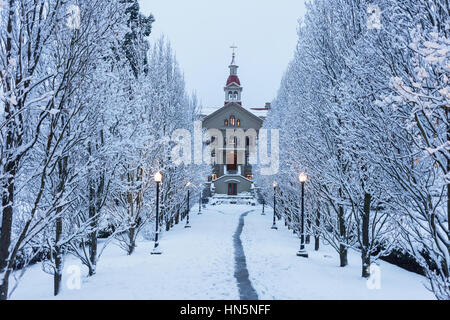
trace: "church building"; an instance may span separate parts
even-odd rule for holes
[[[256,153],[257,138],[264,119],[264,115],[270,107],[270,104],[266,104],[265,108],[248,109],[243,106],[242,99],[243,88],[237,73],[238,67],[235,61],[235,53],[233,52],[231,64],[229,66],[230,72],[224,88],[225,99],[224,106],[208,115],[203,118],[203,128],[208,129],[215,129],[210,131],[218,133],[210,136],[208,143],[213,145],[211,155],[213,165],[212,175],[208,179],[213,194],[235,196],[241,194],[249,193],[253,194],[254,185],[253,176],[254,172],[251,164],[250,157]],[[260,114],[258,115],[249,110],[254,110]]]

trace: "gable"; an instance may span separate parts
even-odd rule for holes
[[[203,123],[203,128],[231,129],[231,126],[228,127],[224,125],[224,120],[229,118],[233,115],[236,120],[240,120],[242,126],[234,128],[240,128],[245,129],[254,128],[255,130],[259,130],[263,124],[263,120],[244,108],[239,105],[235,103],[230,103],[216,111],[204,118]]]

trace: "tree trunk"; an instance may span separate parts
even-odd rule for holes
[[[0,231],[0,274],[3,274],[3,279],[0,285],[0,300],[7,300],[8,294],[9,276],[11,272],[8,268],[9,249],[11,244],[12,224],[13,216],[14,194],[14,178],[16,173],[15,164],[14,162],[7,163],[5,172],[9,174],[6,184],[3,185],[2,204],[3,209],[2,212],[2,223]]]
[[[369,268],[371,263],[370,259],[369,244],[369,229],[370,215],[371,195],[365,192],[364,199],[364,208],[362,218],[362,246],[361,250],[362,266],[362,277],[366,278],[370,276]]]
[[[340,241],[339,251],[340,261],[340,267],[344,267],[348,265],[347,254],[347,247],[343,242],[346,236],[346,230],[344,216],[344,210],[342,206],[339,206],[339,210],[338,219],[339,223]]]
[[[90,233],[89,236],[90,243],[89,254],[90,261],[89,266],[90,264],[89,271],[89,276],[96,274],[97,253],[98,247],[97,233],[97,229],[96,229]],[[93,222],[93,224],[97,225],[97,222]],[[93,219],[97,221],[97,218]]]
[[[128,251],[128,255],[131,255],[134,251],[136,245],[135,244],[135,238],[134,240],[135,232],[135,228],[133,227],[131,228],[130,228],[128,232],[129,236],[129,242]]]
[[[59,293],[61,288],[62,272],[63,267],[62,266],[63,262],[62,255],[62,249],[60,245],[57,243],[60,241],[62,233],[62,219],[63,218],[59,217],[56,220],[56,227],[54,255],[55,270],[54,271],[54,296],[57,296]],[[59,207],[56,214],[60,214],[61,209]]]
[[[315,251],[318,251],[320,246],[320,241],[319,230],[318,232],[320,225],[320,208],[318,208],[316,218],[316,223],[317,229],[315,233]]]
[[[2,220],[0,240],[0,273],[2,273],[6,268],[8,264],[9,250],[11,243],[12,219],[13,215],[14,193],[14,180],[12,177],[7,180],[7,184],[2,186],[4,190],[2,197]],[[16,174],[15,172],[7,171],[11,176]]]
[[[347,254],[347,247],[341,243],[339,251],[340,263],[340,267],[344,267],[348,265]]]
[[[170,219],[169,220],[166,216],[165,223],[165,227],[166,225],[165,230],[167,231],[171,230],[170,229],[171,224]]]
[[[97,223],[97,219],[95,218],[96,214],[95,196],[94,181],[90,179],[89,184],[90,184],[89,191],[89,219],[92,219],[90,225],[92,230],[89,234],[89,272],[89,276],[93,276],[96,272],[97,248],[97,229],[96,227]],[[89,154],[91,152],[89,143]]]

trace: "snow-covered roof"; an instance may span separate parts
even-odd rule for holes
[[[266,118],[268,110],[261,108],[260,109],[262,110],[252,110],[252,108],[244,107],[243,108],[243,109],[264,120]],[[204,107],[201,111],[201,115],[202,119],[203,119],[222,108],[224,107],[216,107],[218,108],[210,107]]]

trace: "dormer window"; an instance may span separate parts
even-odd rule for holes
[[[235,124],[235,117],[234,116],[230,116],[230,126],[233,126],[234,128]]]

